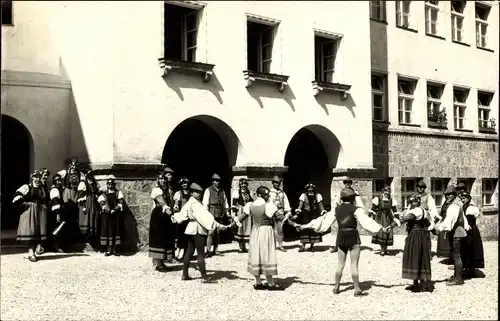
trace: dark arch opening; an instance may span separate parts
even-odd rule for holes
[[[1,115],[1,133],[2,137],[1,142],[1,214],[1,226],[2,230],[15,229],[17,228],[19,217],[19,208],[12,204],[12,200],[15,192],[20,186],[29,182],[31,167],[33,156],[33,144],[32,137],[27,128],[19,121],[9,116]]]
[[[325,209],[329,210],[331,206],[331,185],[333,177],[332,170],[336,165],[340,149],[340,144],[336,137],[329,130],[322,126],[316,125],[310,125],[301,129],[294,135],[289,144],[285,156],[284,165],[288,166],[288,170],[283,177],[283,188],[289,199],[292,209],[295,210],[299,203],[299,196],[304,190],[306,184],[310,181],[314,183],[318,192],[322,194]],[[295,229],[286,226],[285,235],[288,240],[294,240],[298,235]]]

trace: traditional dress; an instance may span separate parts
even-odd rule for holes
[[[282,245],[284,238],[283,225],[281,220],[277,217],[283,217],[283,219],[291,213],[291,209],[290,204],[288,198],[286,194],[283,190],[274,188],[270,188],[270,195],[269,202],[271,202],[277,206],[279,214],[273,221],[273,225],[275,234],[276,241],[279,250],[284,251]],[[278,176],[273,179],[276,182],[282,182]]]
[[[321,194],[315,192],[314,194],[302,193],[299,198],[299,205],[297,210],[300,212],[300,219],[302,224],[306,224],[315,219],[321,216],[325,211],[322,203],[323,199]],[[300,231],[300,241],[303,245],[308,244],[313,244],[322,242],[322,236],[314,231],[312,230],[307,229]]]
[[[47,202],[47,196],[42,185],[36,187],[31,184],[27,184],[20,187],[15,193],[14,202],[19,202],[23,204],[23,211],[20,216],[17,234],[17,241],[22,244],[34,247],[42,242],[47,240],[47,219],[48,215]]]
[[[101,218],[100,222],[101,226],[100,237],[101,245],[107,250],[107,254],[116,254],[116,246],[121,244],[120,226],[121,220],[121,215],[123,212],[124,197],[121,191],[117,190],[110,190],[108,189],[97,198],[101,208]]]
[[[98,200],[100,193],[97,186],[97,184],[94,180],[93,182],[80,182],[78,189],[78,199],[81,209],[79,212],[79,224],[80,230],[83,235],[87,236],[89,241],[98,241],[99,233],[99,228],[101,209]]]
[[[360,208],[364,208],[364,206],[360,196],[359,192],[355,190],[351,187],[347,187],[347,184],[345,188],[348,188],[355,192],[355,199],[353,205]],[[337,235],[337,231],[335,229],[333,225],[331,227],[331,234],[334,240],[334,243],[331,248],[330,251],[332,253],[336,252],[338,248],[336,244]],[[333,208],[334,208],[341,205],[342,203],[340,193],[340,191],[334,199],[336,200],[332,203],[334,204]],[[348,183],[349,181],[352,185],[352,180],[348,179],[344,180],[344,184]]]
[[[163,189],[159,186],[152,188],[151,197],[154,203],[150,220],[149,239],[149,257],[158,260],[172,260],[175,246],[174,224],[171,219],[171,215],[173,214],[173,201],[169,196],[168,192],[164,187]]]
[[[66,223],[63,234],[61,234],[61,238],[63,239],[66,244],[72,244],[78,242],[80,239],[81,233],[79,227],[79,219],[82,215],[83,207],[79,206],[78,198],[83,182],[78,180],[76,174],[70,174],[70,183],[64,189],[62,193],[63,209],[64,213],[63,216]]]
[[[451,260],[451,250],[450,241],[446,238],[447,234],[446,232],[440,232],[439,234],[438,232],[438,237],[436,255],[439,257],[443,257],[447,258]],[[452,203],[445,202],[441,208],[440,214],[441,220],[445,220],[447,211],[448,208]],[[454,203],[460,206],[462,206],[460,202],[459,204],[456,198],[454,202]]]
[[[251,217],[253,225],[250,240],[250,246],[247,267],[247,271],[254,276],[258,276],[262,275],[271,276],[278,275],[277,265],[276,248],[274,232],[272,225],[272,219],[275,217],[280,220],[284,220],[284,215],[279,212],[277,206],[272,203],[269,203],[259,196],[254,202],[246,204],[242,213],[238,217],[238,222],[243,222],[247,217]]]
[[[478,207],[471,202],[468,203],[464,204],[463,209],[470,229],[467,233],[467,236],[462,253],[462,257],[464,268],[469,270],[471,274],[477,269],[484,269],[484,253],[483,244],[480,232],[477,226],[477,219],[480,215],[480,211]]]
[[[64,221],[64,212],[63,207],[64,203],[62,199],[62,196],[64,189],[61,185],[60,187],[54,185],[51,188],[49,193],[50,201],[50,209],[47,223],[48,229],[49,239],[51,239],[55,250],[59,250],[60,245],[58,240],[58,236],[53,234],[54,230]],[[59,217],[59,223],[57,218]]]
[[[233,192],[232,197],[232,207],[236,214],[237,215],[241,215],[246,204],[253,202],[253,200],[248,189],[243,189],[239,188]],[[251,216],[243,222],[241,222],[241,226],[239,226],[237,232],[234,236],[235,240],[239,242],[237,243],[244,244],[249,243],[251,233],[252,229],[252,223]]]
[[[389,227],[394,220],[394,213],[397,212],[397,201],[389,197],[380,196],[373,198],[372,203],[372,211],[376,213],[375,217],[375,221],[384,227]],[[374,244],[378,244],[386,248],[393,245],[393,232],[391,229],[389,232],[379,231],[377,234],[373,235],[371,243]]]
[[[180,212],[182,208],[188,201],[191,196],[188,188],[186,191],[181,189],[175,193],[173,197],[174,203],[174,213]],[[185,221],[177,224],[177,248],[186,250],[187,244],[187,239],[185,233],[186,228],[189,221]]]

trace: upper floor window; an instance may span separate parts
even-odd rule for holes
[[[198,30],[199,10],[171,4],[165,3],[165,42],[164,57],[167,59],[181,60],[193,62],[196,62],[196,57]]]
[[[491,107],[490,105],[493,97],[493,93],[484,92],[478,91],[478,114],[479,128],[489,128],[493,127],[490,120],[491,120],[490,116],[491,112]]]
[[[247,21],[247,69],[251,71],[266,73],[271,73],[271,65],[275,31],[276,27],[271,25],[264,24],[251,21]]]
[[[410,202],[409,200],[412,195],[416,193],[417,189],[416,188],[417,182],[421,180],[421,178],[402,178],[401,181],[401,185],[402,191],[401,189],[402,203],[402,209],[406,209],[410,207]]]
[[[444,193],[449,181],[449,179],[439,178],[431,178],[431,195],[434,199],[435,200],[435,204],[437,207],[441,207],[444,203],[445,197],[444,198]]]
[[[380,21],[384,21],[386,20],[385,15],[386,8],[385,7],[385,1],[370,1],[371,8],[370,13],[370,18]]]
[[[488,18],[490,11],[490,7],[482,6],[476,2],[475,5],[476,29],[476,43],[477,47],[483,48],[487,48],[488,44],[488,39],[487,35],[488,27]]]
[[[414,92],[416,85],[416,81],[407,80],[399,79],[398,82],[398,103],[399,119],[399,123],[404,124],[412,124],[413,119],[412,118],[412,108],[414,97]]]
[[[12,25],[13,23],[13,18],[12,1],[5,1],[1,0],[1,24],[4,25]]]
[[[428,121],[437,122],[441,123],[446,122],[446,115],[442,106],[441,99],[444,88],[444,85],[441,85],[429,83],[427,85],[427,103]]]
[[[382,75],[378,75],[372,74],[371,78],[372,92],[372,100],[373,116],[373,120],[378,121],[385,121],[387,113],[386,110],[386,77]]]
[[[426,32],[427,34],[436,35],[438,34],[438,24],[439,6],[439,1],[426,1],[425,6]]]
[[[466,110],[467,104],[468,90],[459,88],[453,88],[454,106],[454,129],[464,129],[466,125]]]
[[[334,78],[336,59],[339,44],[338,39],[328,38],[317,35],[316,34],[314,39],[315,43],[315,80],[319,82],[334,82]]]
[[[497,183],[497,179],[487,179],[483,178],[482,181],[482,204],[485,205],[492,205],[494,204],[494,200],[493,198],[495,191]]]
[[[396,1],[396,22],[397,26],[405,28],[410,28],[411,26],[411,20],[410,11],[411,1]]]
[[[452,30],[452,41],[463,42],[463,29],[464,15],[463,15],[466,3],[465,1],[456,0],[451,2],[451,8]]]

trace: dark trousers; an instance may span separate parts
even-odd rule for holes
[[[451,253],[454,263],[454,271],[455,271],[454,275],[456,280],[461,281],[462,279],[463,264],[461,256],[461,249],[464,238],[453,237],[450,243],[451,243]]]
[[[206,274],[205,255],[204,251],[206,236],[197,234],[198,235],[187,235],[187,250],[184,257],[183,268],[183,276],[186,277],[188,276],[188,273],[190,262],[194,254],[195,248],[197,252],[197,257],[198,267],[202,277],[207,275]]]

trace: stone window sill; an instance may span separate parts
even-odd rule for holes
[[[482,50],[490,52],[494,52],[495,51],[491,49],[478,46],[476,46],[476,48]]]
[[[442,40],[446,40],[445,37],[439,36],[440,35],[435,35],[431,33],[426,33],[427,36],[438,39]]]
[[[496,128],[481,128],[480,126],[479,131],[480,133],[495,134],[497,133],[495,129]]]
[[[456,128],[453,130],[457,131],[462,132],[472,133],[473,131],[474,130],[464,129]]]
[[[417,124],[405,123],[401,123],[400,121],[399,125],[401,126],[416,127],[421,127],[421,125]]]
[[[418,33],[418,30],[408,27],[400,26],[396,25],[397,28],[411,32],[416,33]]]
[[[470,44],[465,43],[460,41],[453,40],[452,42],[460,45],[470,47]]]
[[[430,121],[429,119],[428,123],[428,127],[430,128],[441,129],[448,129],[447,124],[447,122],[440,122]]]
[[[277,85],[279,92],[283,92],[288,85],[287,80],[288,82],[289,76],[277,74],[265,73],[247,70],[243,71],[244,79],[246,82],[246,89],[252,86],[254,82],[268,83],[272,83]]]
[[[312,81],[313,93],[314,96],[318,96],[320,92],[324,91],[331,92],[338,92],[342,94],[341,98],[342,100],[346,100],[349,96],[350,94],[349,90],[351,89],[351,85],[344,84],[338,83],[323,82],[317,81]]]
[[[497,207],[493,205],[483,205],[482,212],[485,215],[491,215],[498,214],[498,207]]]
[[[203,82],[208,82],[213,74],[213,70],[215,65],[197,62],[193,62],[181,60],[169,59],[163,58],[159,58],[160,67],[163,71],[163,77],[165,77],[173,70],[177,70],[187,72],[192,72],[201,74]]]

